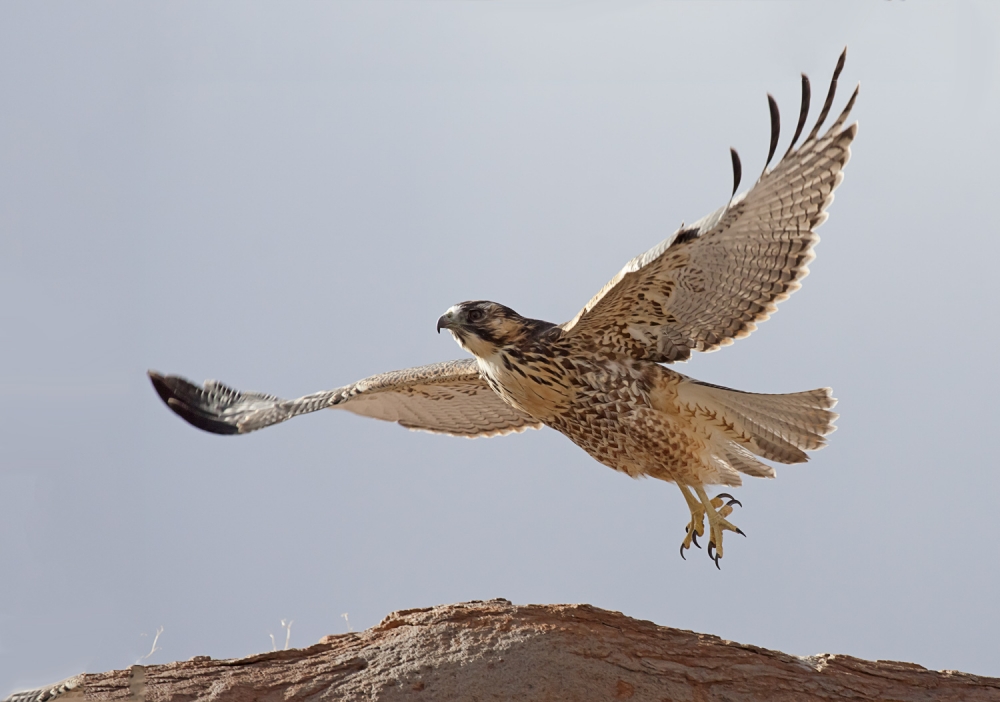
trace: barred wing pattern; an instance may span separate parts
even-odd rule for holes
[[[243,434],[285,421],[295,416],[323,409],[344,409],[359,415],[398,423],[406,428],[469,437],[498,435],[541,427],[540,423],[504,402],[480,376],[476,359],[463,359],[379,374],[338,389],[316,393],[293,400],[285,400],[269,394],[238,391],[213,380],[198,386],[178,376],[164,376],[151,370],[148,375],[159,395],[174,412],[196,427],[216,434]]]
[[[58,696],[61,702],[68,702],[85,699],[81,684],[84,678],[82,674],[67,679],[38,689],[21,691],[13,693],[3,700],[3,702],[49,702]]]
[[[829,111],[847,51],[840,58],[823,109],[813,130],[798,149],[793,149],[809,111],[809,82],[802,75],[802,102],[797,130],[787,153],[771,171],[765,170],[751,190],[733,199],[731,203],[689,227],[681,229],[659,245],[630,261],[571,321],[561,325],[567,341],[580,346],[626,354],[636,358],[666,363],[688,359],[692,350],[713,351],[751,333],[776,310],[776,305],[800,287],[819,237],[813,231],[823,222],[850,155],[850,145],[857,132],[857,123],[843,129],[858,93],[857,88],[839,117],[822,137],[817,135]],[[769,94],[772,125],[770,160],[778,142],[779,120],[776,103]],[[741,169],[738,156],[733,150],[734,194],[739,182]]]

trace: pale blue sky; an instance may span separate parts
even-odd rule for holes
[[[535,603],[586,602],[636,617],[803,655],[834,652],[1000,676],[997,423],[998,234],[994,209],[1000,182],[1000,7],[992,3],[870,2],[848,3],[172,3],[168,4],[7,2],[0,6],[0,422],[0,694],[78,673],[127,667],[146,654],[157,627],[165,629],[150,664],[206,655],[231,658],[265,650],[285,619],[293,620],[292,645],[307,646],[327,634],[372,626],[391,610],[492,597]],[[806,284],[753,337],[679,367],[699,379],[757,392],[791,392],[830,384],[840,400],[840,429],[807,466],[780,466],[776,481],[748,480],[736,521],[750,537],[728,543],[721,573],[700,551],[682,562],[677,553],[688,512],[675,486],[616,475],[551,430],[477,441],[422,434],[346,414],[317,413],[247,437],[219,437],[196,431],[166,410],[144,376],[147,367],[294,397],[375,373],[464,355],[449,337],[433,333],[437,316],[457,301],[486,297],[555,323],[569,318],[631,257],[723,203],[730,191],[729,145],[740,149],[748,182],[763,164],[769,138],[766,91],[775,94],[791,132],[801,70],[810,73],[818,103],[843,45],[850,51],[836,110],[858,80],[860,133]]]

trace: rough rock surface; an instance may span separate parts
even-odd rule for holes
[[[290,700],[569,700],[609,700],[710,702],[852,700],[1000,702],[1000,680],[950,671],[931,671],[910,663],[862,660],[848,656],[826,654],[805,658],[666,627],[586,605],[516,606],[503,599],[396,612],[365,632],[328,636],[310,648],[267,653],[241,659],[213,660],[203,655],[187,661],[78,676],[40,690],[12,695],[7,702],[72,702],[76,700],[127,700],[135,702]]]

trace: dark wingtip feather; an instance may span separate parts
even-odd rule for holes
[[[839,59],[833,75],[824,105],[817,121],[807,138],[807,141],[812,139],[817,135],[830,111],[835,95],[839,76],[841,73],[845,64],[847,52],[846,46],[839,58]]]
[[[164,376],[150,369],[147,373],[157,393],[166,405],[174,412],[186,421],[196,427],[211,433],[226,435],[239,434],[239,428],[198,410],[181,399],[182,395],[193,392],[200,393],[202,389],[177,376]]]
[[[838,62],[834,74],[834,79],[838,78],[844,67],[846,61],[847,51],[847,46],[845,46],[842,51],[838,58]]]
[[[203,413],[187,405],[174,397],[167,401],[168,407],[193,426],[208,432],[221,435],[232,435],[240,433],[239,427],[225,422]]]
[[[771,132],[769,152],[762,172],[762,176],[767,173],[767,168],[771,161],[776,150],[780,135],[780,115],[778,106],[774,97],[769,92],[767,96],[770,115]]]
[[[860,82],[859,82],[852,94],[852,95],[844,109],[843,112],[845,115],[850,113],[853,108],[859,94],[860,88]]]
[[[739,156],[735,148],[730,147],[733,172],[733,178],[734,182],[731,197],[735,196],[737,190],[741,181],[742,173],[742,168]]]
[[[164,403],[168,403],[173,394],[167,385],[165,377],[156,371],[150,370],[146,372],[151,381],[155,390]]]
[[[790,144],[785,154],[786,155],[792,151],[804,127],[809,111],[811,96],[811,89],[810,82],[807,75],[804,72],[801,76],[801,91],[802,95],[797,126]]]

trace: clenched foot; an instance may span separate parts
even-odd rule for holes
[[[682,558],[686,560],[684,551],[690,548],[692,544],[700,549],[701,547],[697,540],[697,536],[704,535],[704,509],[696,516],[692,512],[692,518],[688,525],[685,527],[686,535],[680,547],[680,554]]]
[[[723,555],[723,532],[732,531],[745,537],[744,532],[726,519],[733,511],[733,505],[742,506],[740,502],[727,493],[721,493],[712,499],[708,498],[703,488],[695,486],[694,490],[705,507],[704,511],[709,521],[709,541],[707,552],[709,556],[715,563],[717,568],[720,568],[719,561]]]
[[[703,536],[705,532],[704,521],[705,513],[705,509],[694,496],[690,492],[688,487],[682,484],[678,484],[687,503],[691,514],[691,520],[685,528],[686,535],[680,547],[680,554],[682,558],[686,560],[685,551],[689,549],[693,545],[701,549],[701,547],[697,540],[697,536]]]

